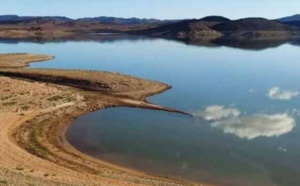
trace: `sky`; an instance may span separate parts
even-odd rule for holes
[[[234,19],[249,17],[263,17],[271,19],[298,14],[300,14],[300,0],[219,0],[1,0],[0,10],[0,14],[11,14],[37,16],[54,15],[65,16],[73,18],[87,17],[108,16],[123,17],[127,18],[131,17],[146,18],[173,19],[195,18],[199,18],[210,15],[219,15]]]

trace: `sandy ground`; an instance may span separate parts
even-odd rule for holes
[[[0,185],[122,185],[161,185],[165,186],[184,185],[202,185],[200,184],[169,177],[167,178],[132,170],[108,163],[88,156],[78,151],[68,143],[65,137],[65,133],[70,123],[74,118],[91,111],[109,107],[122,106],[127,106],[170,111],[177,111],[152,104],[145,101],[145,97],[168,90],[169,86],[165,84],[107,72],[68,71],[44,70],[10,69],[10,72],[19,72],[9,77],[0,76],[0,181]],[[79,82],[84,83],[84,87],[89,86],[103,86],[106,90],[88,91],[72,84],[74,79]],[[49,77],[36,79],[36,77],[44,77],[50,74],[52,80],[59,77],[55,84],[49,83]],[[35,81],[27,76],[20,79],[19,74],[33,73]],[[58,85],[67,78],[71,84]],[[18,65],[27,64],[29,60],[24,60]],[[32,60],[38,60],[30,55],[24,54]],[[0,55],[0,68],[3,60]]]
[[[35,117],[40,113],[44,112],[50,109],[59,109],[73,105],[75,103],[60,99],[56,100],[50,99],[54,96],[64,94],[65,98],[69,98],[72,100],[76,100],[75,95],[69,93],[65,93],[62,89],[57,88],[38,83],[22,81],[3,77],[0,77],[0,98],[1,102],[0,113],[0,139],[1,143],[0,154],[0,172],[2,182],[4,182],[8,185],[28,185],[32,184],[37,185],[48,185],[51,183],[56,186],[58,182],[51,182],[57,179],[53,175],[57,174],[60,170],[66,175],[71,174],[69,169],[65,169],[54,164],[46,161],[30,154],[25,150],[16,145],[15,139],[12,136],[13,131],[22,124],[26,124],[27,121]],[[50,179],[46,179],[46,174],[54,177]],[[34,178],[39,176],[39,179]]]
[[[142,99],[154,94],[158,94],[157,90],[164,91],[170,88],[170,86],[166,84],[158,82],[137,78],[132,76],[115,73],[96,71],[70,70],[44,69],[26,69],[6,68],[4,69],[0,69],[0,74],[8,76],[32,79],[32,80],[53,83],[75,87],[89,89],[95,91],[107,92],[107,93],[116,95],[129,97],[135,99]],[[1,62],[0,65],[1,68]]]
[[[15,54],[0,54],[0,67],[5,68],[10,67],[8,68],[24,67],[28,66],[29,63],[34,62],[44,61],[53,59],[53,57],[52,56],[44,55],[33,54],[19,53],[18,54],[14,53]]]
[[[44,139],[45,146],[49,147],[49,153],[55,153],[47,160],[47,156],[35,156],[29,153],[27,149],[21,148],[25,141],[32,142],[30,139],[31,126],[34,126],[34,119],[39,117],[42,121],[53,117],[53,113],[57,114],[57,118],[64,118],[67,112],[73,112],[80,107],[81,109],[87,108],[84,98],[84,93],[70,88],[56,85],[51,85],[43,83],[31,82],[4,77],[0,77],[0,106],[0,139],[1,143],[0,154],[0,177],[2,181],[8,185],[26,185],[30,184],[39,185],[96,185],[100,183],[103,185],[133,185],[138,184],[134,182],[153,183],[150,185],[173,185],[175,184],[164,179],[160,179],[141,173],[124,169],[123,168],[107,164],[103,162],[87,157],[79,152],[75,152],[76,156],[73,154],[68,154],[54,146]],[[83,158],[85,162],[90,162],[90,166],[84,165],[84,169],[78,168],[71,169],[72,166],[82,164]],[[96,173],[85,172],[85,169],[93,169]],[[76,150],[71,148],[65,148],[69,151]],[[47,126],[44,122],[38,123]],[[103,104],[106,99],[102,99]],[[78,155],[83,156],[78,159]]]
[[[16,129],[19,125],[36,116],[39,113],[34,111],[21,116],[17,114],[12,113],[0,114],[0,125],[1,129],[0,134],[1,145],[0,154],[1,152],[0,161],[0,184],[13,185],[95,185],[99,184],[104,185],[132,185],[135,183],[128,183],[119,181],[114,179],[110,179],[102,177],[97,178],[92,176],[63,167],[49,161],[45,161],[44,159],[34,156],[28,153],[28,152],[16,145],[10,135],[12,130]]]

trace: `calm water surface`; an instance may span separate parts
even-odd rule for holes
[[[152,173],[179,177],[202,182],[241,186],[295,186],[300,185],[300,130],[298,126],[300,113],[300,101],[299,97],[300,87],[300,47],[294,44],[283,44],[260,50],[244,50],[240,48],[195,46],[161,39],[148,39],[144,38],[124,39],[118,40],[107,40],[95,41],[44,43],[44,44],[25,42],[0,42],[0,52],[19,52],[42,53],[56,56],[55,60],[47,62],[31,64],[31,67],[46,68],[102,70],[122,73],[164,82],[174,86],[171,90],[163,94],[149,98],[152,102],[193,113],[195,118],[163,112],[126,108],[114,108],[91,113],[78,118],[71,126],[67,134],[68,139],[77,149],[91,155],[122,165]]]

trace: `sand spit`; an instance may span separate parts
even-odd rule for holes
[[[152,95],[163,92],[171,87],[161,83],[113,73],[103,72],[73,71],[69,70],[13,69],[9,69],[0,69],[0,139],[1,143],[0,154],[0,184],[11,185],[167,185],[202,185],[200,184],[168,177],[168,178],[152,175],[111,164],[88,156],[78,151],[68,143],[65,137],[65,133],[69,125],[74,118],[89,112],[108,107],[127,106],[170,111],[177,111],[152,104],[145,101],[146,97]],[[28,54],[24,54],[24,61],[28,62]],[[82,83],[79,87],[75,81]],[[88,87],[95,87],[98,89],[92,89]]]
[[[0,67],[3,68],[11,68],[26,67],[30,64],[28,63],[44,61],[50,60],[54,58],[53,56],[43,55],[34,54],[20,53],[15,53],[11,54],[0,54]]]
[[[146,100],[147,97],[163,92],[171,88],[171,86],[163,83],[136,78],[128,75],[123,75],[115,73],[94,71],[70,70],[37,69],[25,69],[7,68],[5,69],[0,69],[0,75],[9,77],[26,79],[35,81],[40,82],[52,83],[54,84],[63,85],[80,89],[104,94],[112,96],[122,104],[131,107],[136,107],[155,110],[159,110],[183,114],[191,116],[190,114],[175,109],[163,107],[161,106],[149,103]]]

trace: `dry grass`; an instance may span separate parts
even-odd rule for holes
[[[0,174],[4,179],[0,184],[21,185],[100,185],[163,185],[167,186],[184,185],[198,185],[185,181],[159,177],[113,165],[90,157],[77,151],[66,141],[64,133],[70,121],[75,117],[91,111],[112,106],[133,106],[163,110],[164,108],[144,102],[142,99],[149,95],[158,93],[169,88],[166,84],[136,78],[129,76],[105,72],[97,72],[66,70],[16,69],[0,69],[0,74],[20,79],[0,76],[0,139],[1,143],[0,154]],[[74,88],[78,85],[86,87],[104,86],[106,91],[92,92]],[[2,56],[2,59],[9,56],[16,58],[21,56],[30,58],[30,54],[10,54]],[[49,84],[53,81],[57,84]],[[62,84],[69,86],[55,85]],[[42,82],[31,81],[37,80]]]
[[[83,97],[78,94],[67,91],[65,87],[58,88],[54,86],[43,83],[37,83],[25,81],[17,80],[13,80],[9,78],[3,77],[0,76],[0,87],[4,87],[0,89],[0,112],[25,112],[31,110],[38,109],[42,109],[59,105],[65,103],[83,99]]]
[[[63,86],[13,79],[6,77],[0,77],[0,81],[3,86],[0,86],[0,95],[5,94],[4,97],[12,96],[0,102],[0,104],[14,99],[17,102],[12,106],[3,106],[0,110],[0,140],[2,144],[0,150],[0,175],[4,175],[8,183],[24,185],[29,182],[38,185],[97,185],[100,183],[104,185],[164,185],[168,186],[183,185],[191,185],[191,183],[157,177],[119,167],[87,156],[77,151],[73,148],[65,141],[61,141],[61,133],[70,120],[75,116],[85,113],[90,109],[86,105],[95,104],[97,108],[104,107],[115,104],[118,105],[119,97],[106,95],[99,93],[91,93]],[[27,106],[26,111],[19,110],[21,105]],[[65,98],[72,98],[71,102]]]
[[[116,95],[129,97],[135,99],[142,99],[166,90],[171,87],[166,84],[148,80],[137,78],[127,75],[123,75],[116,73],[94,71],[72,70],[64,70],[42,69],[0,69],[0,75],[3,75],[13,77],[18,77],[36,80],[52,83],[62,84],[70,86],[82,88],[99,91],[108,92]]]
[[[0,68],[9,68],[26,67],[31,62],[32,62],[44,61],[49,60],[54,58],[52,56],[44,55],[31,54],[21,53],[17,53],[12,54],[0,54]]]

